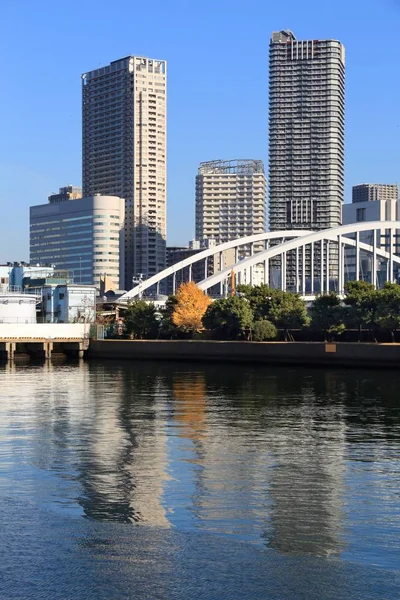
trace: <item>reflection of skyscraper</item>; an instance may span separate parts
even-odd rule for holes
[[[84,491],[81,502],[87,515],[95,518],[128,522],[140,522],[161,526],[169,526],[162,500],[167,465],[165,421],[162,415],[162,407],[155,399],[163,392],[161,381],[153,376],[151,384],[146,381],[146,394],[141,386],[140,373],[134,374],[129,378],[124,371],[118,379],[118,373],[105,371],[110,385],[108,393],[104,394],[103,372],[98,366],[92,373],[92,393],[96,400],[92,437],[93,441],[84,452],[81,478]],[[133,397],[134,390],[140,392]]]
[[[163,402],[158,400],[167,394],[161,380],[151,369],[151,377],[139,371],[132,372],[114,365],[105,366],[87,363],[60,366],[47,362],[40,371],[30,370],[16,373],[14,364],[10,363],[2,374],[2,391],[9,396],[10,408],[14,396],[19,399],[18,409],[23,416],[27,414],[33,428],[39,432],[40,442],[31,444],[29,462],[44,472],[56,474],[48,490],[46,481],[27,479],[23,486],[39,487],[31,492],[34,497],[41,494],[53,500],[58,509],[61,504],[74,512],[81,507],[85,516],[98,520],[143,523],[165,527],[169,526],[163,502],[164,487],[167,476],[166,422],[163,412]],[[27,392],[21,400],[21,387],[14,384],[17,376]],[[5,399],[1,404],[4,411]]]
[[[260,447],[260,454],[255,454],[253,446],[249,444],[246,435],[240,428],[233,429],[229,417],[228,400],[224,395],[217,399],[207,387],[204,372],[189,373],[179,372],[174,374],[173,385],[174,396],[173,415],[174,425],[179,424],[180,436],[185,439],[191,440],[192,444],[177,442],[179,455],[182,455],[181,476],[187,489],[192,490],[192,501],[190,505],[182,502],[178,506],[180,523],[187,521],[199,528],[218,532],[224,534],[232,533],[247,537],[258,537],[254,532],[261,527],[264,516],[264,507],[255,501],[256,497],[265,496],[264,485],[265,477],[263,469],[265,465],[265,456]],[[174,498],[180,498],[180,482],[175,484]],[[207,413],[211,414],[211,420],[208,425]],[[219,398],[222,406],[216,406]]]
[[[212,378],[210,387],[203,373],[175,373],[173,423],[178,423],[186,440],[191,440],[192,444],[174,442],[179,445],[175,450],[181,458],[182,477],[186,488],[192,490],[192,502],[188,505],[187,500],[176,506],[180,523],[187,521],[198,528],[255,540],[264,539],[269,546],[285,553],[305,553],[322,556],[338,553],[342,548],[341,534],[343,518],[341,500],[343,488],[345,434],[342,406],[334,401],[338,394],[337,377],[321,380],[321,388],[303,383],[301,376],[292,381],[270,374],[263,379],[259,373],[242,378],[243,373],[222,368],[220,388],[216,384],[216,377]],[[174,482],[176,499],[182,494],[179,484]],[[321,402],[321,396],[333,400],[333,406]]]
[[[342,550],[343,543],[340,537],[343,519],[342,508],[343,481],[345,468],[345,430],[340,407],[325,408],[320,414],[313,398],[304,398],[304,402],[300,405],[292,407],[291,412],[292,427],[281,426],[270,432],[270,449],[276,460],[276,465],[271,474],[270,485],[271,507],[271,518],[270,531],[266,532],[270,546],[281,552],[292,554],[310,554],[322,556],[336,554]]]

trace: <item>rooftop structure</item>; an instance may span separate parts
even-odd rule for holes
[[[78,199],[82,197],[82,188],[77,186],[68,186],[59,188],[59,192],[51,194],[48,198],[49,203],[56,203],[70,200],[74,200]]]

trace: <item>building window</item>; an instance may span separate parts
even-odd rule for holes
[[[357,222],[358,222],[366,221],[366,208],[360,208],[356,210],[356,218]]]

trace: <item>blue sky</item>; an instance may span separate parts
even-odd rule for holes
[[[2,58],[2,88],[0,98],[0,262],[29,259],[28,232],[29,206],[46,202],[48,194],[65,184],[81,184],[81,74],[128,54],[145,55],[168,60],[168,243],[185,244],[194,234],[194,179],[199,162],[212,159],[251,158],[263,159],[267,167],[268,149],[268,50],[270,32],[289,27],[299,39],[338,38],[346,45],[346,201],[350,200],[352,185],[363,181],[396,183],[400,177],[400,117],[399,48],[400,0],[322,0],[273,2],[266,0],[204,0],[200,2],[177,0],[155,0],[151,2],[88,0],[58,2],[46,0],[2,0],[0,50]]]

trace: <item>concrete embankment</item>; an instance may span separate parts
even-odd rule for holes
[[[86,355],[88,359],[124,359],[132,361],[137,360],[165,360],[203,362],[222,362],[306,365],[308,366],[321,365],[353,367],[390,367],[395,368],[400,366],[400,344],[353,343],[283,342],[268,342],[264,343],[254,342],[209,341],[187,340],[153,340],[149,341],[111,340],[100,341],[92,340]]]

